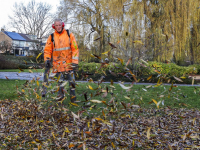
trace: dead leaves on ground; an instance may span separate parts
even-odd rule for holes
[[[172,149],[191,148],[199,148],[198,144],[199,134],[199,126],[200,112],[197,110],[175,109],[176,110],[166,107],[158,110],[154,109],[143,109],[139,107],[132,107],[128,104],[122,102],[123,106],[127,111],[115,113],[102,110],[102,118],[98,116],[88,117],[79,112],[77,113],[68,111],[61,111],[52,107],[44,108],[39,105],[29,102],[5,100],[0,102],[1,113],[0,118],[0,128],[1,148],[8,148],[12,149],[23,148],[56,149],[84,149],[132,149],[136,148],[155,149],[168,149],[170,146]],[[100,103],[98,100],[91,100],[91,102]],[[154,100],[155,103],[158,103]]]

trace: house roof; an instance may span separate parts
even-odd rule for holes
[[[5,31],[3,32],[7,35],[13,40],[26,41],[26,39],[24,38],[19,34],[15,32],[11,32]]]
[[[26,34],[20,33],[18,34],[21,35],[27,42],[31,42],[33,41],[29,38],[28,37]]]
[[[30,42],[37,43],[42,43],[40,44],[44,45],[47,43],[43,43],[35,38],[36,39],[31,39],[31,37],[37,37],[35,35],[31,35],[20,33],[5,31],[1,31],[3,32],[13,40],[22,41]]]

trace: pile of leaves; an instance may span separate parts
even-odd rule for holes
[[[132,105],[124,104],[125,107],[117,111],[111,110],[107,112],[103,111],[101,116],[96,116],[85,109],[75,112],[70,111],[61,104],[57,102],[57,106],[51,106],[44,108],[41,104],[33,103],[30,101],[17,101],[5,100],[0,102],[0,148],[17,149],[26,148],[49,149],[57,149],[61,148],[66,149],[119,149],[123,148],[130,149],[140,148],[157,149],[171,149],[194,148],[200,148],[199,143],[199,127],[200,111],[196,110],[178,109],[173,109],[169,107],[158,109],[143,109],[136,105]],[[82,115],[84,111],[89,115]]]

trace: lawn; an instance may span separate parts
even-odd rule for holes
[[[138,105],[142,107],[147,108],[151,107],[154,108],[156,107],[155,103],[158,102],[160,107],[164,107],[169,106],[175,108],[200,108],[200,96],[199,98],[200,91],[200,87],[190,86],[179,86],[159,85],[161,86],[153,85],[132,85],[114,84],[112,85],[107,83],[103,83],[99,85],[94,83],[85,83],[77,82],[76,90],[77,100],[80,108],[84,105],[90,106],[94,104],[89,100],[97,100],[104,101],[109,104],[112,103],[112,100],[118,104],[128,103],[131,104]],[[5,99],[9,99],[13,100],[21,97],[21,99],[28,98],[36,98],[41,95],[41,90],[42,82],[34,80],[30,82],[31,81],[13,80],[3,80],[2,78],[0,88],[1,88],[0,95],[1,100]],[[50,89],[46,99],[50,103],[54,103],[54,100],[57,95],[56,91],[58,87],[56,83],[52,82],[48,89]],[[100,103],[95,103],[95,106],[99,109],[106,104]],[[65,105],[69,105],[69,95],[63,102]],[[66,91],[66,95],[68,95],[68,82],[65,87]],[[19,92],[25,96],[20,96]],[[37,98],[42,101],[41,97]]]
[[[13,80],[0,80],[0,99],[1,97],[0,106],[1,110],[0,121],[1,128],[0,137],[0,148],[5,149],[97,149],[179,149],[183,148],[196,149],[200,148],[198,145],[199,133],[199,121],[200,115],[199,106],[200,100],[199,96],[200,92],[199,87],[152,85],[139,85],[107,84],[83,83],[77,82],[76,90],[77,98],[77,103],[70,103],[67,95],[68,91],[66,91],[66,99],[59,101],[55,100],[57,88],[56,83],[52,82],[48,88],[49,92],[45,99],[40,96],[42,83],[36,80],[29,81]]]

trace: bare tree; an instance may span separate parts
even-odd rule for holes
[[[1,32],[3,29],[3,31],[7,31],[8,29],[4,24],[1,28]]]
[[[61,0],[60,3],[59,10],[58,8],[59,15],[63,20],[72,26],[72,28],[77,27],[82,28],[82,32],[76,32],[84,37],[84,41],[83,43],[91,49],[92,53],[94,53],[102,57],[102,59],[105,55],[101,53],[108,51],[110,48],[109,43],[114,42],[118,43],[119,39],[116,41],[116,37],[118,36],[122,36],[122,32],[126,32],[128,31],[124,29],[123,23],[128,21],[126,21],[128,17],[124,17],[130,8],[128,8],[132,5],[131,0],[124,0],[120,1],[112,0],[107,1],[103,0],[75,0],[77,1],[71,0]],[[119,33],[121,34],[116,34],[117,31],[121,32]],[[112,51],[107,54],[110,55]],[[127,39],[123,39],[125,41],[127,41]],[[125,38],[129,37],[125,36]],[[122,41],[122,40],[121,38],[120,41]]]
[[[39,53],[43,52],[43,46],[42,46],[40,41],[36,40],[33,42],[32,41],[31,47],[32,51],[31,49],[31,55],[37,56]]]
[[[31,0],[26,6],[24,3],[15,3],[15,5],[13,7],[14,16],[9,16],[10,20],[10,24],[14,27],[13,28],[17,29],[18,32],[35,35],[40,38],[50,33],[52,29],[51,26],[52,23],[54,18],[55,18],[53,14],[51,14],[51,12],[52,6],[46,3],[41,3],[43,2],[36,3],[35,0]]]
[[[88,32],[87,37],[89,38],[84,40],[88,41],[87,42],[88,44],[90,40],[91,42],[92,33],[98,33],[98,35],[102,37],[99,41],[100,41],[99,49],[99,53],[100,53],[104,52],[105,48],[105,40],[107,32],[106,31],[106,21],[108,21],[108,17],[106,13],[103,13],[102,9],[102,1],[100,0],[94,0],[96,1],[90,0],[84,0],[86,1],[79,0],[75,1],[71,0],[61,0],[60,2],[59,13],[60,17],[69,23],[73,27],[82,26],[83,30],[87,30]]]
[[[1,52],[7,54],[5,55],[9,54],[10,54],[10,53],[13,48],[13,44],[7,40],[3,41],[0,43],[0,50]]]

